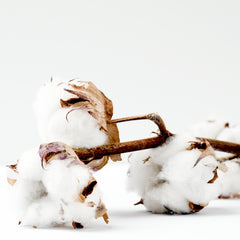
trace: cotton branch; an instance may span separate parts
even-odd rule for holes
[[[94,159],[98,159],[104,156],[108,156],[110,155],[117,154],[142,150],[150,148],[154,148],[159,146],[165,143],[169,137],[174,136],[166,127],[164,122],[160,116],[155,113],[150,114],[138,116],[121,118],[113,120],[111,120],[111,123],[119,123],[128,121],[141,120],[150,120],[154,122],[158,126],[160,133],[157,137],[143,139],[126,142],[121,143],[109,144],[104,145],[97,147],[86,149],[88,148],[78,148],[74,150],[80,159],[85,162],[88,162]],[[236,157],[240,155],[240,144],[212,139],[204,138],[196,138],[201,141],[197,142],[195,147],[200,149],[204,147],[201,140],[207,140],[215,150],[217,150],[230,153],[235,154]]]
[[[107,156],[109,155],[130,152],[140,150],[157,147],[158,146],[166,142],[167,138],[171,136],[173,136],[173,134],[167,130],[164,122],[160,116],[157,114],[153,113],[151,114],[139,116],[122,118],[113,120],[110,122],[115,123],[117,123],[136,120],[150,120],[152,121],[158,126],[160,133],[157,137],[149,138],[126,142],[122,143],[108,144],[97,147],[87,149],[85,148],[80,148],[74,149],[80,159],[87,162],[96,159],[102,158],[103,156]]]

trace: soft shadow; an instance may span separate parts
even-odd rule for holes
[[[135,218],[144,217],[152,215],[153,214],[145,210],[127,211],[129,210],[120,211],[122,210],[112,210],[110,214],[110,217],[125,218]]]
[[[34,228],[30,226],[18,226],[25,229],[32,229],[35,231],[39,231],[37,230],[43,231],[41,230],[49,231],[47,230],[56,231],[63,231],[80,232],[99,232],[108,230],[108,231],[112,229],[112,228],[108,223],[108,225],[104,223],[102,224],[96,223],[92,223],[88,225],[81,229],[73,229],[73,227],[72,226],[60,225],[49,227],[40,227]]]
[[[236,209],[229,207],[207,207],[207,208],[195,215],[200,216],[205,216],[203,217],[212,216],[222,216],[239,215],[239,211],[236,211]]]

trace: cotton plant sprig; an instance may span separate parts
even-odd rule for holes
[[[207,205],[209,201],[218,195],[218,170],[225,171],[224,166],[217,161],[213,149],[239,154],[240,150],[239,145],[207,138],[197,138],[190,136],[176,135],[167,130],[163,121],[157,114],[118,119],[112,120],[113,107],[110,100],[90,82],[85,82],[74,79],[67,82],[56,83],[52,81],[41,88],[38,95],[35,106],[39,130],[43,142],[50,142],[23,154],[16,165],[10,165],[8,180],[15,190],[21,211],[19,223],[23,225],[48,226],[64,224],[79,228],[86,225],[91,219],[101,217],[108,223],[107,210],[102,202],[96,181],[93,177],[90,170],[98,170],[107,164],[109,155],[115,161],[120,159],[120,153],[149,149],[130,157],[131,166],[129,172],[129,184],[138,192],[141,197],[140,203],[144,204],[148,209],[154,212],[181,213],[197,212]],[[123,143],[119,143],[119,135],[116,123],[143,119],[149,119],[158,125],[159,133],[156,137]]]
[[[49,142],[58,141],[63,142],[74,148],[78,148],[83,147],[88,148],[106,144],[116,143],[119,142],[119,133],[116,124],[110,123],[113,113],[113,106],[111,100],[106,97],[92,82],[81,81],[78,79],[74,79],[67,82],[57,82],[53,80],[42,86],[39,91],[34,105],[37,118],[38,127],[42,142]],[[99,170],[108,162],[109,156],[105,156],[100,159],[96,159],[89,164],[90,167],[95,170]],[[113,161],[121,160],[119,155],[110,156]]]
[[[110,120],[110,123],[118,123],[130,121],[141,120],[148,120],[152,121],[157,125],[159,132],[157,136],[149,138],[120,143],[110,144],[106,144],[101,146],[90,148],[73,148],[77,155],[83,161],[89,161],[84,159],[90,159],[99,158],[103,156],[132,152],[145,149],[158,147],[167,142],[170,137],[176,136],[176,134],[171,133],[166,127],[164,122],[162,118],[156,113],[152,113],[150,114],[138,116],[128,117]],[[199,137],[194,137],[196,141],[194,141],[196,148],[202,149],[206,147],[204,143],[203,145],[200,140],[207,141],[212,146],[214,150],[222,151],[227,153],[231,153],[236,155],[240,155],[240,145],[236,143],[209,138]],[[193,136],[188,134],[186,135]]]
[[[219,162],[223,162],[228,171],[223,172],[219,171],[218,173],[219,177],[217,181],[219,181],[221,190],[220,191],[220,198],[240,198],[240,163],[239,154],[231,154],[223,152],[216,151],[216,157]],[[200,122],[187,129],[188,132],[192,134],[196,134],[199,136],[206,136],[217,139],[217,140],[228,141],[240,144],[240,125],[233,125],[223,120],[219,119],[211,119],[213,120],[208,120]]]
[[[65,144],[58,142],[52,142],[54,143],[42,144],[39,149],[36,148],[24,153],[16,165],[9,166],[13,174],[8,176],[8,181],[12,186],[16,201],[18,205],[20,219],[19,224],[24,225],[31,225],[35,227],[41,227],[61,225],[73,226],[73,228],[81,228],[86,225],[94,219],[102,217],[107,224],[108,220],[107,210],[101,199],[101,194],[97,182],[89,168],[85,164],[81,162],[72,148]]]

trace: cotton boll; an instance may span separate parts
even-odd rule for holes
[[[62,108],[61,104],[61,100],[74,99],[75,95],[65,90],[69,88],[68,83],[66,82],[59,83],[55,81],[47,83],[40,88],[34,105],[38,123],[39,131],[41,137],[44,142],[49,142],[53,140],[60,141],[62,140],[55,138],[60,136],[53,134],[53,136],[50,134],[57,132],[56,130],[62,130],[65,135],[70,129],[62,129],[60,127],[69,128],[67,118],[66,119],[67,114],[72,108]],[[53,125],[58,122],[56,121],[61,121],[61,124],[58,126]],[[81,123],[81,114],[77,116]],[[73,135],[77,133],[76,129],[72,134]],[[58,110],[65,110],[58,113]],[[82,116],[85,120],[86,115]],[[95,120],[95,121],[97,125],[97,121]]]
[[[209,201],[218,197],[219,193],[219,186],[216,182],[218,164],[214,156],[213,149],[206,143],[206,149],[195,149],[193,139],[186,136],[173,136],[169,141],[162,146],[152,149],[144,153],[142,157],[140,153],[130,158],[129,186],[136,191],[140,196],[145,207],[149,210],[156,213],[187,213],[196,212],[200,210],[209,203]],[[147,161],[143,162],[145,158]]]
[[[102,122],[107,121],[104,119],[99,119],[100,110],[104,116],[105,109],[104,111],[104,96],[107,99],[92,83],[80,81],[77,78],[68,82],[64,82],[58,83],[54,81],[46,84],[40,88],[35,104],[35,110],[38,122],[40,136],[44,142],[58,141],[62,141],[71,146],[85,147],[82,144],[84,138],[85,140],[84,145],[92,144],[92,138],[88,136],[89,132],[91,136],[95,133],[96,134],[95,138],[100,140],[97,141],[100,145],[105,143],[107,139],[106,132],[100,130]],[[109,99],[109,108],[111,108]],[[82,141],[78,142],[80,137]]]
[[[16,169],[17,178],[16,182],[12,184],[12,188],[16,202],[19,217],[21,225],[31,225],[35,227],[41,227],[61,225],[72,225],[75,229],[84,226],[96,218],[102,217],[107,224],[108,220],[107,210],[101,199],[101,193],[90,169],[83,163],[79,159],[72,148],[63,143],[55,142],[47,144],[41,144],[37,153],[32,150],[24,154],[19,160],[17,166],[9,169],[13,171]],[[30,158],[33,164],[39,164],[41,169],[41,173],[34,179],[29,172],[29,167],[27,163]],[[36,159],[32,159],[34,155]]]
[[[109,143],[116,143],[120,142],[118,129],[116,124],[110,121],[113,114],[113,108],[112,103],[93,83],[81,81],[77,79],[74,79],[67,82],[58,83],[54,81],[48,83],[40,88],[35,104],[35,110],[37,118],[39,131],[41,138],[43,142],[49,142],[56,141],[63,142],[74,148],[93,147]],[[97,170],[103,167],[108,161],[109,157],[105,157],[100,161],[90,162],[91,168]],[[121,160],[120,155],[110,156],[113,161]]]
[[[233,158],[231,154],[219,151],[215,151],[216,158],[220,161],[224,161],[224,163],[220,164],[218,171],[217,169],[218,179],[215,181],[220,185],[220,190],[219,194],[222,196],[227,197],[237,196],[240,192],[240,170],[237,158],[234,160],[227,161],[224,159]],[[195,125],[188,130],[196,136],[201,136],[229,142],[240,143],[240,125],[232,126],[222,120],[215,120],[213,121],[206,121]]]
[[[226,121],[222,119],[210,119],[212,120],[207,120],[197,123],[185,130],[185,133],[187,133],[194,137],[211,138],[215,139],[221,131],[222,131],[229,126],[229,123]]]
[[[240,159],[236,158],[228,161],[224,161],[224,165],[226,169],[226,171],[225,172],[219,171],[219,177],[218,181],[221,186],[221,197],[223,197],[227,198],[227,197],[231,198],[239,195],[240,191],[240,169],[239,160]],[[227,141],[236,143],[240,143],[240,126],[236,124],[236,126],[225,128],[217,137],[218,140]],[[216,155],[219,160],[226,159],[230,156],[231,158],[231,154],[222,152],[217,152]]]
[[[98,189],[97,182],[93,177],[88,168],[79,160],[74,152],[69,149],[69,147],[61,143],[50,143],[52,144],[42,145],[39,152],[45,163],[44,168],[43,182],[48,194],[48,196],[56,202],[62,203],[62,217],[66,223],[69,222],[78,222],[84,225],[88,223],[91,218],[103,217],[106,222],[108,222],[107,218],[106,209],[100,198],[100,192]],[[61,148],[65,150],[61,152]],[[50,156],[50,158],[45,158]]]

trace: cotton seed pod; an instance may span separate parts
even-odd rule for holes
[[[218,161],[221,162],[217,171],[218,177],[217,181],[221,188],[220,193],[220,198],[239,198],[240,188],[240,172],[239,159],[237,155],[231,154],[225,152],[215,151],[215,154]],[[240,143],[240,126],[238,125],[233,126],[226,121],[219,119],[214,119],[212,120],[206,120],[198,123],[188,128],[187,131],[189,133],[193,136],[198,136],[236,143]]]
[[[219,178],[218,180],[221,187],[220,198],[240,198],[240,161],[239,156],[232,154],[224,153],[220,152],[216,152],[216,156],[219,161],[225,166],[226,170],[227,171],[221,172],[223,171],[219,172]],[[240,126],[238,125],[233,126],[230,124],[228,128],[223,129],[218,135],[216,139],[224,141],[227,141],[235,143],[240,143]]]
[[[30,225],[36,227],[56,226],[62,224],[77,228],[81,228],[86,225],[92,220],[101,217],[108,223],[108,219],[107,210],[101,199],[101,194],[98,185],[89,168],[79,160],[74,151],[68,145],[58,142],[54,142],[47,144],[42,144],[36,154],[35,149],[25,154],[20,158],[16,168],[18,176],[16,182],[12,186],[16,196],[15,198],[20,210],[19,215],[21,225]],[[35,172],[37,176],[33,177],[34,173],[30,173],[31,169],[26,163],[30,164],[39,163],[38,167],[32,168]],[[32,154],[32,160],[30,157]]]
[[[217,171],[219,177],[218,177],[217,181],[221,188],[220,193],[220,198],[239,198],[240,188],[240,169],[238,156],[231,154],[225,152],[215,151],[215,154],[218,161],[221,162]],[[213,120],[206,120],[194,125],[188,129],[188,132],[201,136],[215,139],[225,141],[236,143],[240,143],[240,126],[238,125],[233,126],[227,122],[219,119]]]
[[[113,113],[113,106],[111,101],[91,82],[85,82],[77,79],[74,79],[67,82],[58,83],[53,80],[40,88],[35,104],[35,111],[37,116],[39,132],[43,142],[51,142],[58,141],[63,142],[74,148],[89,148],[110,143],[119,143],[119,133],[116,124],[110,123]],[[108,161],[108,157],[104,157],[101,159],[85,161],[93,169],[97,170],[103,167]],[[113,161],[121,160],[120,155],[110,156]]]
[[[155,213],[184,214],[197,212],[207,206],[210,200],[217,198],[219,193],[219,186],[216,181],[218,177],[217,173],[218,163],[215,158],[213,149],[207,141],[187,136],[180,135],[176,135],[169,138],[166,143],[159,147],[130,155],[130,166],[128,174],[128,181],[129,189],[138,193],[141,199],[138,203],[142,203],[149,210]]]

